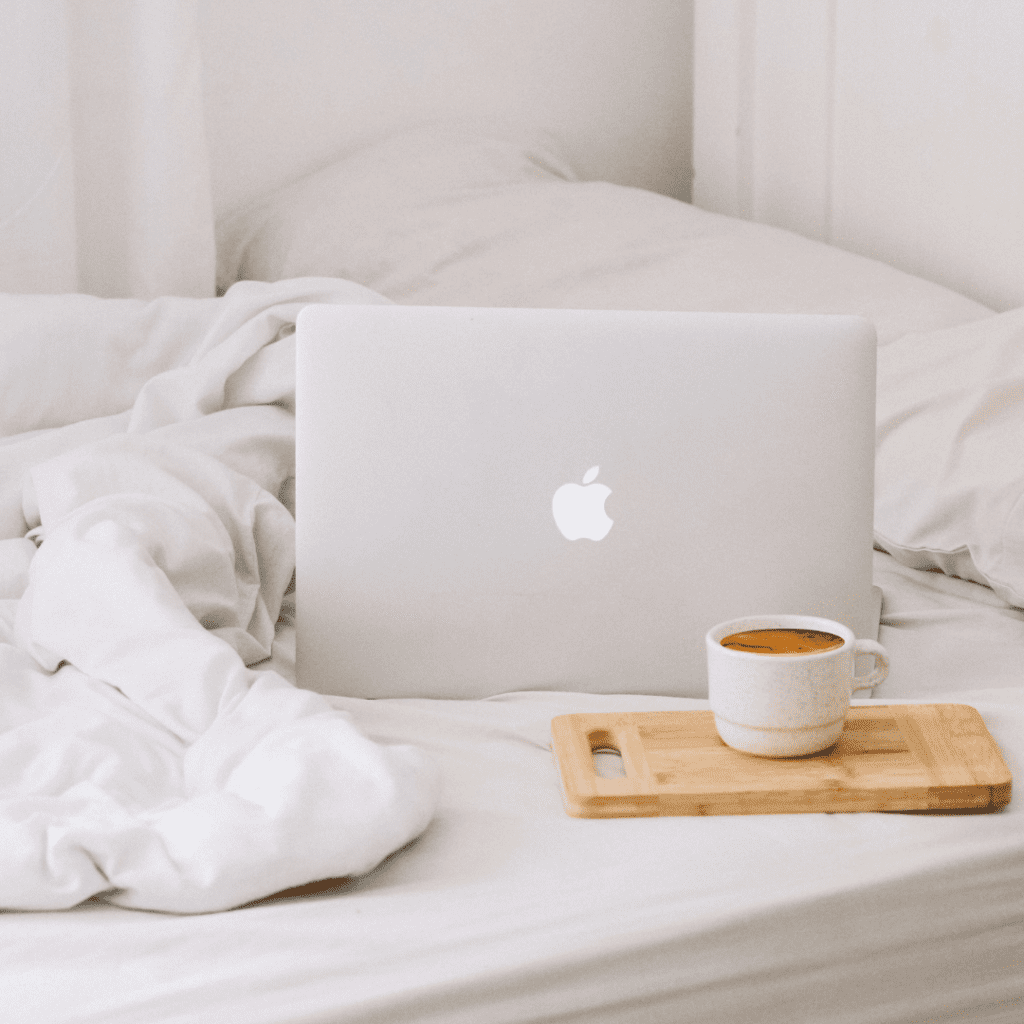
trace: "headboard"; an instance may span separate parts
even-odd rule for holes
[[[1020,73],[1024,42],[1024,5],[1014,0],[737,0],[695,0],[694,202],[708,209],[781,226],[878,259],[957,290],[998,310],[1024,305],[1024,76]]]

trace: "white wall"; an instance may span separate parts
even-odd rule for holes
[[[483,117],[521,122],[554,132],[583,176],[632,184],[688,199],[690,185],[692,0],[205,0],[202,15],[207,130],[213,166],[214,205],[218,213],[329,161],[332,156],[399,129],[445,117]]]
[[[962,292],[999,310],[1024,305],[1024,4],[1017,0],[697,0],[695,11],[694,201],[702,207],[785,227],[879,259]]]

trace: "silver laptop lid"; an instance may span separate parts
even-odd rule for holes
[[[875,366],[875,334],[868,322],[854,317],[374,306],[309,306],[299,316],[297,371],[297,665],[299,684],[323,692],[363,696],[477,697],[515,690],[541,689],[707,696],[703,633],[717,621],[760,612],[808,613],[838,619],[863,637],[877,632],[877,602],[871,588]]]

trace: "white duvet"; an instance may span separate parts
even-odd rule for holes
[[[237,285],[222,299],[163,308],[159,336],[167,351],[193,353],[189,362],[151,376],[128,410],[10,436],[0,443],[0,520],[30,528],[27,537],[7,525],[0,553],[0,908],[66,909],[100,892],[121,906],[179,912],[217,911],[317,879],[363,874],[420,833],[433,815],[437,783],[433,766],[415,749],[369,742],[344,713],[268,669],[279,616],[288,614],[294,564],[293,475],[294,317],[309,302],[383,302],[376,294],[345,281],[303,281]]]

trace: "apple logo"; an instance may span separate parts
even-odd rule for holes
[[[599,473],[599,466],[594,466],[583,476],[583,484],[567,483],[558,488],[553,497],[552,510],[556,524],[561,533],[569,540],[584,538],[600,541],[607,535],[614,521],[605,514],[604,503],[611,491],[606,485],[592,483]]]

